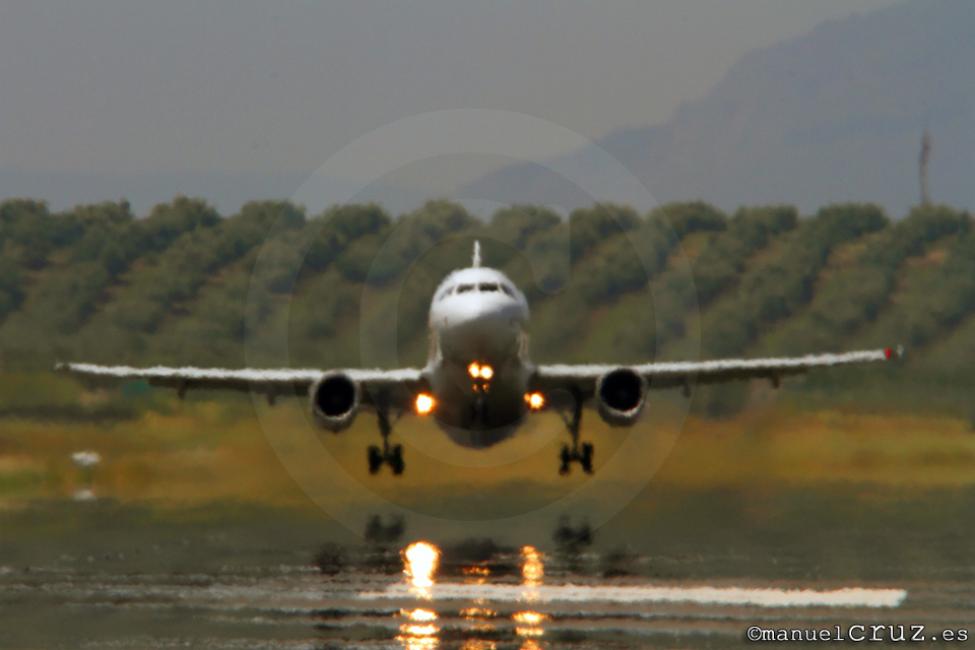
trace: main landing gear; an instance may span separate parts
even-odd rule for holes
[[[392,427],[389,417],[388,408],[377,408],[379,428],[383,441],[381,448],[374,445],[369,446],[367,453],[368,468],[370,474],[377,474],[384,464],[388,464],[394,475],[400,476],[405,468],[402,445],[398,444],[390,445],[388,440]]]
[[[585,474],[593,474],[593,464],[594,446],[590,443],[579,443],[579,433],[582,415],[583,399],[579,390],[573,388],[572,393],[573,406],[571,414],[560,413],[572,438],[571,445],[563,445],[559,456],[560,462],[559,475],[569,475],[572,462],[579,462]]]

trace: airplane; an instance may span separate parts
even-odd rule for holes
[[[579,442],[583,405],[594,401],[599,416],[611,426],[632,426],[643,410],[648,390],[679,388],[688,396],[693,385],[763,378],[777,388],[781,378],[820,368],[889,361],[901,357],[901,347],[788,357],[633,364],[536,365],[530,359],[528,341],[529,306],[526,297],[502,271],[481,265],[480,244],[475,241],[471,266],[451,272],[434,292],[429,312],[430,353],[425,367],[393,369],[233,369],[190,367],[148,367],[110,366],[82,363],[58,363],[55,369],[95,381],[145,380],[151,385],[177,388],[180,398],[190,389],[226,389],[264,394],[271,403],[282,394],[306,395],[313,419],[324,429],[337,433],[350,427],[360,410],[368,408],[376,414],[383,447],[368,446],[367,461],[371,475],[387,464],[395,476],[403,473],[405,466],[401,444],[389,444],[394,420],[407,413],[433,418],[455,443],[468,448],[487,449],[513,436],[529,414],[550,409],[560,413],[572,442],[561,447],[558,473],[565,475],[576,461],[587,475],[593,472],[594,445]]]

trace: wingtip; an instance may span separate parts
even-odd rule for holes
[[[903,358],[905,350],[903,344],[899,344],[895,347],[888,347],[884,349],[884,354],[887,360],[897,360]]]

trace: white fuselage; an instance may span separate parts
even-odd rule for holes
[[[430,355],[426,371],[437,406],[434,416],[440,426],[460,445],[479,448],[490,446],[512,435],[527,411],[525,396],[532,365],[528,359],[527,329],[529,311],[525,295],[501,272],[492,268],[472,267],[451,273],[440,285],[434,295],[429,313]],[[471,364],[490,367],[490,379],[471,375]]]

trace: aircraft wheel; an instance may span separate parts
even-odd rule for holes
[[[401,475],[405,468],[405,463],[403,459],[402,446],[398,444],[393,447],[390,462],[392,469],[394,475]]]
[[[583,470],[588,474],[592,474],[593,470],[593,464],[592,464],[594,452],[594,446],[590,443],[584,443],[582,446],[581,463]]]
[[[377,446],[369,446],[367,453],[368,466],[370,474],[377,474],[382,465],[383,459],[380,450]]]
[[[559,474],[564,476],[568,474],[570,469],[571,455],[568,447],[564,445],[563,446],[560,453],[560,461]]]

